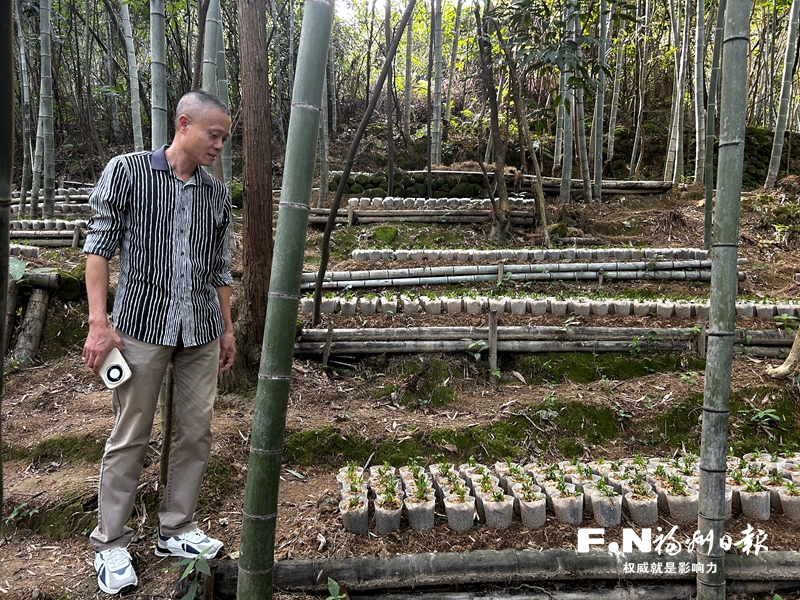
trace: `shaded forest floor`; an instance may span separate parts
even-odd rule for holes
[[[486,464],[505,459],[619,458],[636,454],[656,456],[699,449],[704,363],[694,355],[654,357],[633,355],[500,356],[501,382],[491,384],[484,364],[465,354],[455,355],[383,355],[323,368],[316,357],[298,357],[294,363],[275,547],[277,560],[483,549],[575,547],[577,529],[549,519],[543,528],[530,532],[516,519],[510,531],[499,533],[477,523],[469,533],[450,532],[441,513],[432,532],[411,531],[406,522],[395,534],[355,536],[342,530],[334,472],[348,461],[401,464],[408,457],[421,455],[426,463],[439,453],[454,463],[473,455]],[[5,503],[3,514],[9,526],[0,541],[0,598],[99,598],[87,535],[96,523],[96,484],[103,444],[113,423],[109,391],[80,362],[86,305],[52,302],[40,362],[34,367],[7,373],[2,408]],[[703,212],[701,192],[684,191],[656,197],[610,197],[602,205],[549,205],[553,222],[564,222],[573,234],[602,237],[606,246],[703,248]],[[748,259],[738,293],[739,300],[795,300],[800,288],[793,278],[800,270],[800,217],[792,181],[773,194],[749,193],[742,200],[740,256]],[[220,395],[216,409],[212,455],[197,511],[202,528],[225,542],[225,556],[238,550],[254,391]],[[797,380],[775,381],[765,377],[766,366],[780,362],[737,355],[733,369],[731,444],[737,454],[755,449],[800,450]],[[141,585],[129,598],[170,598],[180,573],[172,560],[153,556],[159,489],[160,421],[158,417],[131,524],[137,532],[131,550]],[[504,293],[538,296],[708,299],[707,283],[645,282],[582,283],[510,284]],[[400,225],[394,247],[488,248],[488,226]],[[487,315],[397,315],[355,316],[325,315],[322,326],[355,327],[486,325]],[[331,269],[366,268],[348,257],[352,248],[377,246],[373,225],[335,228]],[[800,526],[777,514],[761,526],[771,550],[800,550]],[[696,321],[651,317],[580,317],[581,325],[665,327],[698,325]],[[74,250],[47,251],[35,266],[81,267],[83,256]],[[499,325],[563,325],[564,317],[502,316]],[[316,269],[321,230],[311,228],[308,237],[307,268]],[[533,231],[514,228],[509,247],[530,247]],[[737,318],[737,328],[775,329],[775,321]],[[740,516],[725,526],[735,536],[748,525]],[[496,293],[495,283],[472,288],[477,293]],[[671,528],[668,515],[661,515],[660,526]],[[278,598],[305,598],[288,592]],[[690,536],[694,528],[683,526],[680,531]],[[234,268],[241,274],[241,255]]]

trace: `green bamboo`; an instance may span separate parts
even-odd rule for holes
[[[432,164],[442,164],[442,5],[441,0],[434,0],[433,22],[433,84],[432,129]]]
[[[218,27],[217,46],[216,73],[217,83],[217,95],[227,107],[229,104],[229,86],[226,63],[226,58],[222,27]],[[231,138],[229,137],[224,143],[221,155],[221,159],[223,176],[223,180],[229,192],[231,187],[232,173]]]
[[[698,600],[725,599],[725,584],[724,551],[719,544],[724,532],[726,463],[732,359],[735,329],[737,279],[736,272],[746,113],[748,43],[750,0],[731,0],[726,8],[720,110],[720,143],[718,173],[718,190],[715,210],[708,346],[702,420],[698,530],[704,539],[711,539],[711,543],[702,543],[697,550],[697,563],[705,565],[716,564],[715,572],[698,571],[697,582]]]
[[[219,37],[220,21],[220,0],[210,0],[206,18],[206,23],[204,39],[204,53],[202,79],[202,89],[215,95],[218,95],[217,84],[217,45]]]
[[[703,184],[705,173],[706,147],[704,143],[706,135],[705,130],[706,125],[704,111],[704,81],[706,48],[705,31],[705,0],[697,0],[696,11],[696,26],[695,41],[696,47],[694,68],[695,114],[696,142],[694,182]]]
[[[143,139],[141,123],[140,104],[138,70],[134,48],[129,6],[127,2],[121,2],[121,10],[128,67],[128,73],[131,113],[132,117],[132,126],[134,141],[134,148],[137,152],[143,150]]]
[[[445,104],[444,121],[447,122],[451,119],[451,105],[452,91],[459,39],[460,23],[460,19],[463,0],[457,0],[457,4],[456,9],[454,25],[453,38],[448,76],[448,81]]]
[[[294,84],[285,158],[285,168],[279,208],[261,359],[255,403],[242,523],[237,596],[240,600],[268,600],[272,598],[275,534],[281,461],[294,345],[294,328],[299,302],[307,226],[316,156],[316,145],[320,116],[323,80],[334,12],[333,3],[323,0],[306,0],[297,58],[297,74]]]
[[[164,0],[150,0],[150,38],[151,58],[150,62],[151,76],[151,149],[156,150],[168,143],[167,97],[166,70],[165,4]]]
[[[608,25],[610,21],[611,12],[608,8],[606,0],[600,0],[600,34],[598,44],[598,51],[600,63],[600,70],[598,74],[598,86],[594,114],[592,122],[592,146],[594,174],[593,172],[592,195],[593,201],[601,201],[601,191],[603,164],[603,154],[602,150],[605,90],[606,51],[608,40]]]
[[[774,189],[780,165],[785,130],[787,125],[796,55],[798,32],[798,22],[800,18],[800,0],[793,0],[790,11],[786,52],[782,82],[780,102],[778,116],[774,133],[774,138],[772,152],[764,187],[766,189]]]
[[[39,7],[40,15],[40,51],[41,57],[40,106],[42,122],[43,152],[43,185],[44,193],[42,213],[45,217],[52,217],[54,212],[55,170],[54,125],[51,57],[51,0],[42,0]],[[31,207],[35,206],[32,201]]]
[[[709,83],[706,116],[707,121],[706,128],[705,198],[704,217],[704,248],[710,251],[711,245],[713,206],[714,176],[713,166],[714,160],[714,143],[716,127],[716,109],[718,93],[719,70],[722,48],[725,8],[727,0],[720,0],[718,10],[714,39],[714,47],[712,57],[712,65]]]
[[[14,153],[13,149],[14,131],[14,85],[5,85],[0,88],[0,114],[5,115],[0,121],[0,265],[9,265],[9,226]],[[13,43],[14,35],[12,8],[11,2],[2,2],[0,6],[0,81],[14,82],[13,55]],[[6,315],[6,309],[8,278],[8,269],[3,267],[0,271],[0,315]],[[2,518],[3,496],[3,464],[0,456],[0,528],[4,522]],[[3,395],[3,363],[0,361],[0,409]],[[5,319],[0,319],[0,340],[5,340]],[[2,432],[0,428],[0,446],[2,446]]]

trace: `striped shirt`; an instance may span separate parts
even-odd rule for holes
[[[226,234],[230,223],[230,199],[223,184],[198,167],[186,184],[172,172],[162,148],[154,152],[136,152],[115,157],[109,162],[89,198],[94,213],[89,222],[84,252],[111,259],[119,247],[120,270],[112,314],[114,327],[139,340],[153,344],[175,346],[179,340],[186,346],[204,345],[220,336],[224,327],[216,288],[232,284]]]

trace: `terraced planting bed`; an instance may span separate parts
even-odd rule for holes
[[[524,281],[503,276],[488,280],[336,291],[337,310],[323,313],[316,327],[309,312],[299,311],[300,328],[324,339],[328,330],[406,330],[410,328],[471,328],[465,348],[450,352],[358,353],[332,349],[323,367],[320,346],[297,353],[289,405],[275,555],[280,562],[371,557],[383,562],[398,554],[575,549],[577,529],[548,516],[545,526],[530,531],[517,520],[502,534],[483,526],[461,533],[451,531],[440,511],[430,532],[413,531],[406,525],[388,535],[346,533],[342,528],[336,472],[343,463],[403,465],[415,457],[461,463],[473,456],[481,462],[590,460],[698,452],[705,362],[696,342],[668,352],[650,349],[655,336],[627,335],[616,352],[534,352],[498,349],[496,366],[491,366],[488,353],[491,304],[495,302],[498,330],[551,328],[555,338],[599,328],[647,332],[673,330],[697,342],[710,289],[706,281],[575,279]],[[11,597],[29,597],[36,588],[46,597],[91,598],[97,594],[86,535],[94,524],[93,503],[100,456],[112,419],[109,395],[79,362],[86,317],[85,303],[51,304],[40,361],[32,370],[8,373],[2,409],[7,515],[13,528],[0,542],[3,560],[0,587]],[[743,198],[740,250],[744,279],[739,282],[737,328],[743,344],[752,333],[789,341],[796,330],[799,262],[796,232],[800,222],[786,207],[787,195],[780,191],[771,196],[751,194]],[[459,262],[454,256],[416,256],[420,250],[515,252],[514,257],[492,256],[490,266],[531,263],[518,252],[539,251],[532,228],[515,225],[508,245],[498,249],[487,244],[488,224],[395,222],[335,226],[330,272],[447,267]],[[563,223],[565,237],[601,239],[606,248],[702,248],[703,210],[699,193],[677,192],[657,197],[615,196],[606,204],[549,206],[552,223]],[[774,357],[740,353],[733,360],[730,445],[733,453],[800,451],[797,380],[772,380],[765,375],[766,368],[781,363],[780,350]],[[198,511],[203,528],[226,543],[226,557],[238,547],[253,390],[221,393],[214,424],[215,441]],[[138,533],[131,548],[140,578],[138,597],[167,597],[180,573],[169,561],[153,556],[161,440],[157,422],[132,523]],[[756,525],[764,531],[770,550],[795,551],[800,547],[800,528],[781,514]],[[80,273],[84,258],[77,249],[43,249],[29,266],[55,266]],[[321,229],[309,228],[305,272],[318,271]],[[440,312],[406,311],[403,297],[413,299],[439,298]],[[363,310],[368,301],[394,299],[394,310]],[[621,542],[621,529],[634,526],[624,516],[621,527],[608,530],[605,542]],[[737,536],[749,523],[739,515],[725,527]],[[692,536],[694,526],[676,523],[678,534]],[[674,523],[662,512],[657,525],[669,530]],[[284,592],[278,598],[308,598],[304,592]],[[481,311],[467,311],[468,302],[480,298]],[[235,257],[234,271],[241,278],[241,255]],[[382,252],[365,259],[354,250]],[[514,301],[523,301],[524,311],[511,310]],[[342,307],[357,297],[352,312]],[[545,311],[531,309],[544,299]]]

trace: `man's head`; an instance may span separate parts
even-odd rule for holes
[[[217,96],[201,90],[193,90],[182,96],[177,105],[175,124],[175,137],[172,145],[174,149],[186,154],[194,163],[209,167],[221,152],[223,144],[230,134],[231,119],[229,109]]]

